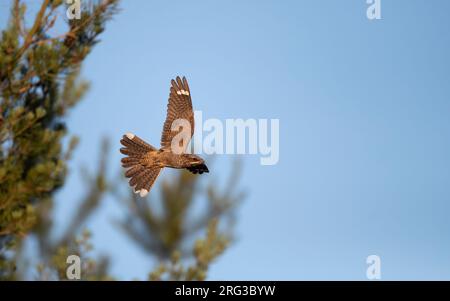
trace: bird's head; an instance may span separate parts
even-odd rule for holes
[[[200,157],[196,155],[192,154],[188,154],[184,155],[186,156],[190,164],[191,165],[195,165],[204,164],[204,160]]]
[[[207,172],[208,174],[209,171],[206,165],[204,160],[200,157],[196,155],[192,154],[187,154],[185,155],[188,160],[188,165],[186,168],[190,171],[196,174],[198,173],[203,174],[201,173]]]

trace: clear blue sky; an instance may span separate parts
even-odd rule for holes
[[[76,205],[84,186],[78,172],[79,164],[95,165],[102,135],[114,139],[116,149],[123,132],[131,131],[156,144],[159,139],[166,105],[169,79],[179,74],[189,77],[195,108],[203,111],[204,118],[280,118],[280,162],[274,166],[260,166],[258,157],[243,157],[244,173],[242,185],[251,194],[240,209],[237,227],[238,240],[211,268],[209,279],[246,280],[365,280],[366,256],[373,254],[381,256],[382,280],[450,279],[450,68],[449,1],[402,0],[392,1],[382,0],[382,20],[370,21],[366,18],[366,1],[309,0],[305,1],[132,1],[122,2],[122,12],[109,24],[101,42],[89,57],[83,69],[84,77],[92,82],[92,88],[86,98],[70,115],[69,128],[82,139],[71,165],[72,171],[68,184],[58,196],[57,220],[61,225]],[[88,222],[94,234],[94,243],[99,252],[112,254],[113,274],[123,279],[144,278],[153,265],[110,221],[122,217],[121,207],[111,198],[107,198],[100,213]],[[222,156],[214,166],[214,171],[223,179],[234,156]],[[115,149],[111,156],[111,172],[119,172],[119,153]]]

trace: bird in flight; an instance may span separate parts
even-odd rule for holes
[[[203,159],[196,155],[186,153],[187,147],[194,133],[194,114],[193,110],[190,90],[186,78],[177,77],[176,80],[171,79],[171,84],[167,110],[167,114],[162,131],[161,144],[161,148],[158,149],[147,143],[132,133],[125,134],[120,141],[123,146],[119,151],[127,157],[121,159],[122,166],[127,169],[125,176],[130,179],[128,184],[142,197],[146,196],[163,168],[167,167],[179,169],[186,169],[195,174],[201,174],[209,171]]]

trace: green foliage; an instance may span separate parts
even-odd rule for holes
[[[119,224],[128,236],[150,256],[155,258],[161,263],[149,276],[149,280],[203,280],[206,276],[209,264],[220,255],[233,239],[234,210],[244,197],[244,193],[236,189],[240,171],[238,161],[230,175],[228,183],[223,192],[219,191],[215,183],[211,182],[205,187],[201,186],[200,177],[185,171],[179,172],[175,178],[167,178],[162,181],[159,198],[155,200],[156,190],[146,199],[139,198],[133,193],[119,198],[126,204],[126,217]],[[206,206],[195,216],[191,215],[192,208],[206,202]],[[205,232],[205,238],[199,239],[192,243],[192,239],[195,235]]]
[[[79,77],[81,64],[98,40],[99,34],[103,32],[105,24],[118,10],[118,0],[85,1],[80,20],[59,20],[58,16],[65,15],[65,6],[61,0],[43,0],[39,10],[30,28],[25,27],[26,5],[19,0],[15,0],[12,5],[10,21],[0,35],[0,279],[13,280],[27,279],[52,280],[66,280],[67,255],[79,255],[82,262],[82,280],[112,280],[108,274],[109,260],[105,257],[93,258],[89,231],[80,232],[89,217],[95,213],[107,193],[126,204],[125,217],[120,223],[122,230],[157,263],[157,268],[149,276],[149,280],[202,280],[206,278],[209,266],[225,249],[233,239],[234,210],[243,197],[242,193],[236,191],[239,168],[235,168],[223,192],[219,191],[214,181],[203,187],[199,177],[183,171],[174,178],[159,180],[160,197],[155,199],[159,187],[153,189],[149,199],[138,198],[126,185],[127,194],[123,194],[125,186],[112,183],[108,178],[108,142],[104,139],[95,172],[83,170],[86,189],[73,216],[67,220],[66,231],[58,238],[53,233],[55,226],[52,221],[55,192],[64,185],[68,172],[67,163],[71,158],[78,141],[78,137],[72,137],[63,143],[68,131],[65,121],[68,112],[83,98],[90,85]],[[51,37],[49,29],[57,26],[65,29],[65,33]],[[31,251],[37,262],[30,261],[28,241],[32,241],[38,246]],[[193,207],[204,204],[200,215],[192,216]],[[119,183],[125,183],[122,176]]]
[[[149,280],[200,280],[205,280],[209,265],[225,250],[230,241],[226,235],[219,233],[217,228],[218,224],[218,219],[212,219],[208,227],[206,237],[203,239],[198,239],[195,243],[193,251],[194,259],[194,263],[190,264],[187,268],[181,263],[181,254],[178,250],[173,252],[169,262],[162,262],[149,276]]]
[[[28,234],[35,228],[39,228],[39,211],[50,206],[55,191],[63,185],[67,174],[67,160],[74,145],[74,139],[69,145],[68,152],[64,152],[61,142],[67,131],[64,119],[67,111],[79,101],[87,90],[87,84],[78,79],[81,63],[97,41],[97,35],[103,31],[105,21],[117,10],[117,1],[113,0],[99,2],[86,8],[81,19],[72,21],[67,24],[68,30],[64,35],[57,37],[50,37],[48,31],[55,25],[58,10],[64,12],[65,8],[61,1],[43,1],[31,27],[25,28],[26,5],[17,0],[12,5],[11,18],[6,29],[2,31],[0,38],[0,201],[0,266],[8,267],[12,265],[5,254],[20,238]],[[1,268],[0,276],[12,275]]]
[[[116,10],[116,1],[105,1],[89,10],[85,10],[81,20],[69,21],[70,31],[61,38],[49,38],[47,32],[53,25],[60,2],[44,0],[31,29],[25,31],[23,19],[27,7],[19,1],[14,2],[11,19],[8,28],[2,32],[0,43],[0,74],[1,98],[0,109],[1,117],[0,140],[2,148],[0,154],[0,234],[24,235],[32,228],[36,221],[35,205],[51,197],[55,190],[63,185],[67,171],[61,140],[67,132],[63,118],[67,111],[77,103],[86,91],[87,85],[77,81],[81,62],[97,41],[97,36],[103,29],[103,22]],[[72,37],[71,43],[67,43],[68,36]]]
[[[66,279],[66,271],[67,267],[66,260],[69,255],[76,255],[80,257],[82,265],[81,266],[81,280],[94,280],[99,281],[114,280],[112,277],[108,276],[107,271],[109,263],[107,258],[102,258],[96,260],[89,256],[93,248],[90,242],[91,233],[85,229],[77,239],[69,244],[59,246],[55,251],[49,262],[38,264],[36,269],[38,277],[36,280],[62,280]]]

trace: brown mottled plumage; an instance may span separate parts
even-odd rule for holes
[[[177,76],[176,81],[172,79],[167,110],[167,116],[163,128],[161,140],[161,149],[157,149],[144,141],[135,135],[130,133],[125,134],[120,142],[124,147],[120,149],[121,153],[128,156],[121,160],[123,168],[128,168],[124,175],[130,179],[129,184],[133,187],[135,192],[140,194],[141,197],[147,195],[160,172],[162,168],[167,167],[181,169],[186,169],[195,174],[209,171],[202,158],[196,155],[184,153],[194,132],[194,115],[190,91],[187,81],[184,76],[182,80]],[[183,123],[177,124],[181,120],[186,126],[190,126],[190,132],[188,136],[181,139],[178,144],[173,143],[174,139],[183,129]]]

